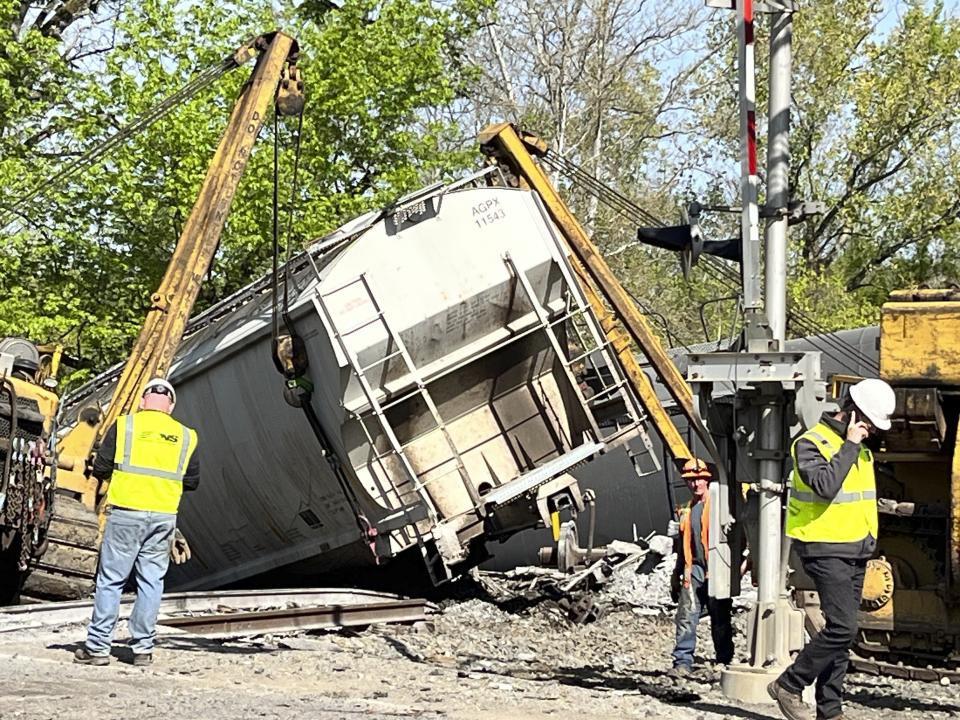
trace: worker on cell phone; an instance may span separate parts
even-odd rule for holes
[[[816,720],[842,720],[843,681],[848,667],[848,652],[858,633],[857,619],[867,561],[876,552],[878,531],[877,499],[873,455],[865,444],[866,439],[890,428],[897,396],[886,381],[868,378],[851,387],[837,414],[825,413],[818,424],[802,435],[792,446],[793,470],[784,531],[790,537],[804,570],[814,582],[827,625],[800,651],[793,664],[768,686],[768,692],[788,720],[809,720],[811,713],[801,698],[805,687],[816,684]]]

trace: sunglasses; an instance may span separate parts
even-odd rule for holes
[[[144,397],[149,394],[157,394],[166,396],[172,398],[172,394],[169,389],[162,386],[155,386],[146,389],[143,394]]]

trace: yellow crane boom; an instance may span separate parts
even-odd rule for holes
[[[575,255],[574,266],[586,295],[646,412],[657,433],[674,459],[680,463],[694,455],[657,396],[650,380],[637,361],[630,339],[634,341],[647,358],[655,372],[684,416],[708,449],[713,450],[713,444],[694,407],[691,390],[675,365],[666,353],[658,337],[596,248],[584,229],[562,199],[533,157],[546,154],[547,146],[541,138],[519,131],[512,124],[503,123],[488,126],[480,134],[481,150],[497,162],[504,165],[524,186],[536,191],[542,199],[548,212]],[[610,305],[609,310],[600,297],[601,293]]]
[[[63,439],[58,448],[59,463],[58,488],[79,494],[84,506],[93,507],[99,483],[85,473],[87,462],[98,441],[119,415],[133,410],[144,386],[151,377],[167,375],[199,292],[203,277],[208,271],[219,242],[237,187],[247,165],[252,147],[274,102],[282,114],[296,114],[302,110],[301,84],[295,64],[298,50],[296,40],[282,32],[273,32],[259,37],[238,49],[234,56],[239,64],[259,54],[257,63],[237,102],[209,167],[195,203],[157,290],[151,297],[151,306],[123,369],[110,404],[102,415],[97,408],[83,410],[76,425]]]
[[[216,252],[228,213],[254,144],[273,103],[278,114],[299,115],[303,106],[302,85],[296,64],[298,49],[295,39],[279,31],[262,35],[238,48],[225,65],[225,69],[235,68],[256,57],[256,66],[240,94],[157,291],[151,297],[150,308],[121,373],[109,405],[104,411],[98,404],[82,408],[76,422],[57,444],[55,495],[45,517],[38,546],[32,551],[32,560],[16,584],[14,595],[39,599],[81,598],[89,592],[96,569],[99,519],[96,512],[97,501],[107,485],[88,474],[96,445],[118,416],[134,409],[149,378],[166,375],[178,349],[201,285]]]

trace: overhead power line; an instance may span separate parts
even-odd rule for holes
[[[231,56],[202,72],[184,86],[159,102],[142,115],[109,137],[62,166],[53,174],[29,187],[25,184],[13,191],[12,195],[17,196],[13,203],[0,208],[0,228],[5,229],[16,219],[30,219],[26,207],[53,189],[64,186],[68,180],[94,165],[111,152],[120,147],[130,138],[145,130],[164,117],[177,107],[196,96],[226,73],[238,66],[235,56]]]
[[[582,186],[606,205],[623,216],[637,226],[666,227],[665,223],[621,193],[607,185],[572,161],[549,149],[542,160],[546,166],[562,174]],[[877,373],[880,367],[874,359],[823,330],[814,319],[798,309],[788,307],[787,316],[791,323],[807,336],[807,340],[815,347],[853,374],[859,374],[861,366],[871,373]],[[701,255],[701,262],[713,278],[730,291],[740,292],[741,279],[738,272],[718,258],[708,255]]]

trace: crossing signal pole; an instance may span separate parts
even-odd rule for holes
[[[729,443],[726,458],[732,480],[711,485],[711,532],[709,561],[710,595],[723,598],[738,592],[739,571],[736,524],[745,525],[744,504],[738,496],[741,482],[749,484],[748,504],[756,503],[757,529],[749,534],[757,547],[749,547],[759,592],[748,623],[749,662],[727,668],[720,679],[726,696],[746,702],[770,702],[765,686],[790,662],[790,653],[803,647],[803,616],[788,601],[785,584],[788,546],[783,542],[782,513],[791,421],[787,418],[801,418],[806,425],[819,415],[819,403],[823,396],[819,353],[789,353],[785,351],[786,301],[786,252],[788,213],[789,129],[793,4],[785,1],[707,0],[709,6],[737,11],[741,165],[741,229],[745,351],[689,356],[688,379],[697,390],[707,423],[734,429],[737,439]],[[754,42],[756,14],[763,12],[769,16],[770,48],[766,203],[759,206]],[[736,397],[722,405],[711,396],[714,383],[733,383]],[[760,236],[760,218],[766,221],[763,251]]]

